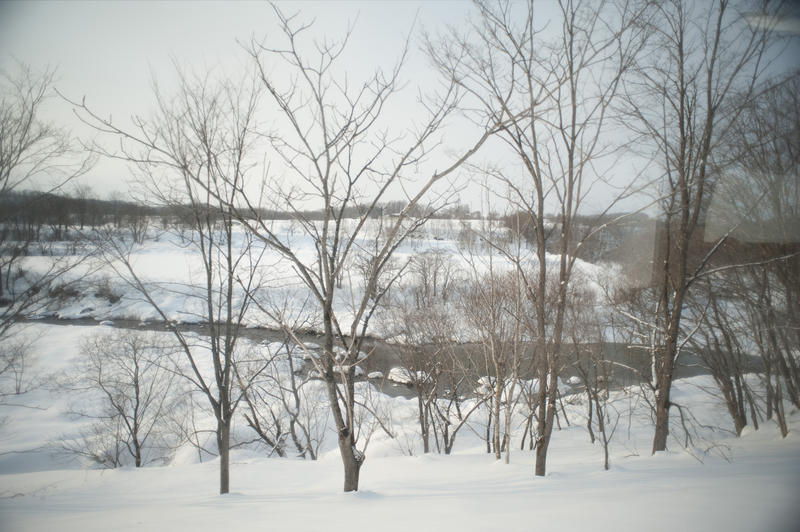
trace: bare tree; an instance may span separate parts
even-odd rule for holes
[[[593,291],[584,284],[576,283],[572,290],[576,292],[570,301],[565,322],[567,350],[571,352],[573,360],[572,365],[586,394],[587,406],[587,428],[593,445],[598,439],[603,448],[603,462],[605,471],[610,469],[609,450],[620,416],[611,398],[611,387],[614,376],[615,362],[607,359],[605,353],[607,346],[606,327],[613,327],[614,323],[608,323]]]
[[[286,45],[276,49],[253,42],[249,48],[267,99],[284,129],[280,134],[265,134],[274,158],[293,179],[284,186],[276,179],[244,179],[256,100],[246,86],[237,92],[232,83],[219,93],[202,86],[181,92],[173,109],[159,101],[160,121],[136,120],[134,132],[127,132],[89,111],[83,103],[77,107],[88,123],[123,140],[123,152],[111,155],[138,162],[144,170],[162,168],[176,172],[198,205],[213,204],[227,228],[233,216],[265,245],[277,252],[289,263],[318,306],[322,317],[323,351],[319,364],[327,389],[345,472],[345,491],[356,490],[364,454],[358,446],[357,411],[354,382],[363,340],[375,308],[397,276],[385,275],[394,250],[425,218],[411,218],[410,213],[435,186],[446,179],[487,140],[498,126],[498,120],[488,120],[474,144],[442,170],[433,170],[406,202],[406,208],[378,235],[367,235],[367,223],[379,205],[424,162],[442,124],[453,109],[457,93],[454,83],[447,84],[439,96],[419,102],[427,117],[418,129],[404,136],[387,134],[383,121],[388,100],[398,90],[401,61],[389,74],[378,72],[358,86],[335,73],[347,40],[337,43],[322,41],[307,56],[304,40],[309,28],[274,8]],[[231,395],[235,334],[244,313],[230,298],[235,270],[223,268],[226,290],[215,290],[207,283],[208,293],[222,303],[221,327],[217,327],[210,297],[208,321],[212,344],[216,387],[209,386],[193,363],[193,381],[206,395],[218,418],[223,492],[227,490],[227,446],[230,417],[240,397]],[[303,237],[312,243],[310,256],[292,235],[262,216],[262,208],[277,205],[290,212]],[[369,268],[361,286],[340,297],[346,271],[358,250],[369,256]],[[321,220],[312,219],[303,213],[309,203],[321,209]],[[275,74],[269,60],[285,65],[291,75]],[[194,355],[184,336],[176,332],[190,362]],[[215,280],[213,266],[220,262],[204,260],[209,280]],[[139,288],[145,287],[130,268],[124,273]],[[222,252],[222,265],[231,265],[237,260]],[[343,299],[350,304],[344,315],[337,308]],[[125,149],[125,143],[142,149],[138,154]],[[344,351],[338,360],[333,350],[336,343]],[[197,217],[203,224],[211,218],[199,211]],[[247,280],[242,288],[251,289]]]
[[[597,427],[600,443],[602,444],[604,456],[603,463],[604,470],[610,470],[609,448],[611,440],[615,434],[621,414],[615,407],[610,399],[609,381],[611,364],[604,360],[602,356],[602,350],[600,350],[599,355],[594,362],[594,371],[591,378],[586,380],[588,394],[595,407]]]
[[[74,104],[78,115],[90,126],[118,140],[119,150],[111,151],[98,144],[91,147],[104,155],[137,164],[140,174],[140,183],[153,201],[182,210],[192,230],[188,238],[201,265],[199,282],[195,285],[159,286],[139,276],[132,260],[132,245],[112,237],[101,244],[110,264],[124,281],[140,293],[169,327],[180,347],[187,365],[184,375],[206,399],[216,419],[215,435],[220,459],[220,494],[229,492],[229,458],[233,417],[249,381],[239,381],[236,366],[238,357],[253,360],[240,340],[252,294],[260,284],[264,248],[255,243],[250,233],[240,230],[230,206],[246,174],[254,168],[251,158],[256,127],[255,116],[259,93],[252,80],[215,82],[209,77],[190,77],[179,73],[179,89],[171,99],[156,92],[157,110],[151,119],[135,117],[133,129],[127,130],[98,115],[83,102]],[[197,305],[185,309],[191,320],[203,324],[204,331],[200,345],[182,326],[182,319],[166,314],[155,289],[175,291]],[[250,380],[258,376],[260,370],[247,371]],[[211,363],[210,375],[205,368],[205,360]],[[262,370],[269,363],[261,361]]]
[[[746,261],[743,269],[744,279],[735,276],[741,291],[752,285],[757,293],[767,289],[757,306],[749,306],[764,316],[764,321],[771,329],[769,336],[779,373],[784,380],[789,399],[796,407],[800,407],[800,368],[790,346],[800,344],[800,187],[796,178],[800,165],[800,152],[796,149],[800,136],[800,73],[795,71],[783,79],[772,82],[746,107],[733,139],[735,163],[739,170],[731,180],[719,209],[738,220],[727,255],[740,254]]]
[[[18,216],[34,207],[51,193],[58,190],[71,180],[83,174],[91,167],[92,158],[77,152],[70,137],[66,131],[41,119],[42,107],[50,95],[55,74],[51,69],[38,73],[19,63],[13,72],[0,72],[0,203],[4,204],[0,217],[0,337],[4,336],[11,324],[19,317],[34,312],[42,306],[47,295],[47,287],[56,279],[66,283],[65,274],[75,266],[75,261],[62,258],[53,258],[49,267],[35,274],[25,267],[24,260],[38,234],[29,232],[15,234],[11,228]],[[43,192],[13,195],[24,188],[44,188]]]
[[[533,309],[536,368],[538,383],[535,475],[545,475],[547,452],[556,414],[557,386],[564,321],[571,278],[581,247],[602,225],[579,230],[575,222],[595,185],[609,181],[598,162],[604,157],[618,152],[619,146],[603,140],[619,85],[641,46],[641,29],[632,24],[636,14],[629,4],[588,3],[565,0],[558,3],[555,31],[547,35],[538,25],[539,16],[533,2],[522,5],[508,2],[478,3],[479,19],[474,23],[472,35],[454,31],[438,42],[429,41],[428,51],[444,74],[458,82],[475,101],[476,116],[511,121],[498,135],[522,167],[523,180],[514,179],[509,169],[489,171],[508,189],[507,201],[525,217],[520,224],[534,234],[534,257],[516,262],[522,285]],[[550,207],[558,212],[552,221],[545,216]],[[633,190],[633,183],[619,192],[622,198]],[[602,210],[604,215],[618,200],[614,199]],[[551,249],[559,255],[548,258],[547,249]]]
[[[459,401],[458,391],[454,396],[450,386],[457,388],[460,374],[458,356],[455,351],[455,318],[453,311],[458,292],[455,287],[462,280],[462,276],[447,253],[440,250],[426,250],[413,256],[409,262],[399,287],[388,297],[384,298],[380,319],[389,332],[390,339],[399,341],[400,357],[411,387],[417,397],[418,418],[424,454],[432,450],[431,439],[437,452],[449,452],[455,435],[449,418],[440,407],[441,394],[446,388],[448,401]]]
[[[703,320],[703,326],[691,342],[709,368],[728,407],[737,435],[749,421],[757,428],[761,408],[744,374],[757,369],[763,370],[764,404],[767,419],[775,418],[785,436],[787,429],[782,403],[785,397],[796,407],[800,405],[800,369],[791,349],[800,341],[798,305],[800,277],[800,239],[799,234],[800,188],[795,177],[800,166],[800,155],[796,147],[800,132],[800,103],[797,96],[798,72],[759,86],[754,97],[744,102],[740,117],[722,144],[722,150],[732,162],[715,184],[708,211],[705,233],[706,239],[728,235],[697,283],[688,305],[690,321]],[[755,347],[762,360],[756,365],[750,352]]]
[[[438,345],[423,341],[424,331],[419,327],[414,327],[419,324],[418,319],[424,315],[426,320],[430,319],[437,320],[431,312],[414,314],[405,311],[401,317],[406,327],[406,334],[408,338],[414,338],[410,342],[400,347],[401,351],[401,360],[410,386],[417,398],[418,420],[423,447],[423,453],[429,453],[431,449],[431,432],[433,432],[435,446],[439,447],[439,442],[435,431],[434,418],[434,405],[438,401],[439,385],[439,380],[442,370],[441,366],[443,353]]]
[[[401,360],[405,375],[417,398],[418,418],[424,453],[430,452],[434,447],[437,453],[451,454],[457,435],[474,413],[484,405],[484,398],[473,396],[479,376],[478,370],[469,347],[462,344],[459,338],[457,322],[463,315],[459,309],[460,290],[434,293],[423,280],[442,275],[446,278],[452,275],[459,279],[459,284],[465,282],[462,276],[438,261],[428,261],[429,257],[415,257],[410,268],[412,275],[418,268],[443,267],[438,275],[428,271],[421,277],[411,276],[411,282],[404,278],[404,284],[410,284],[406,291],[397,290],[392,297],[385,300],[385,307],[381,320],[391,328],[390,338],[400,340]]]
[[[14,338],[15,335],[6,333],[2,338],[3,342],[0,346],[0,404],[6,404],[11,397],[21,395],[37,387],[38,380],[31,375],[30,368],[34,362],[32,355],[32,349],[33,345],[31,341],[23,338]]]
[[[169,347],[160,343],[154,336],[132,331],[117,333],[100,334],[89,338],[82,344],[80,358],[61,384],[70,392],[80,394],[80,399],[74,400],[70,413],[92,421],[92,426],[79,437],[62,441],[62,448],[73,454],[84,456],[105,467],[118,467],[132,462],[137,468],[155,462],[166,463],[180,441],[180,431],[171,427],[172,412],[180,407],[182,393],[176,385],[176,376],[169,364]]]
[[[483,362],[483,373],[479,395],[483,397],[489,408],[486,437],[487,452],[493,452],[499,461],[504,451],[508,463],[510,452],[511,417],[518,399],[517,387],[525,349],[523,341],[523,322],[527,309],[522,304],[525,297],[517,270],[508,273],[501,265],[495,263],[498,259],[492,245],[484,244],[487,248],[483,254],[476,254],[473,248],[469,249],[466,258],[471,270],[471,278],[461,297],[463,313],[466,322],[476,335]],[[486,228],[482,243],[495,241],[493,228]]]
[[[379,71],[361,83],[355,83],[337,71],[348,39],[339,42],[321,41],[308,53],[308,26],[274,8],[285,44],[277,48],[253,42],[249,49],[272,108],[286,129],[268,137],[274,157],[292,178],[285,186],[271,179],[260,183],[262,194],[254,194],[243,185],[235,184],[239,195],[231,204],[239,220],[265,244],[282,255],[290,265],[321,311],[322,351],[318,366],[325,383],[344,468],[344,491],[357,490],[364,453],[358,442],[357,421],[360,417],[354,387],[363,340],[377,306],[398,275],[388,269],[395,249],[425,218],[411,218],[411,213],[436,184],[446,180],[490,136],[498,121],[488,120],[472,147],[442,169],[433,171],[408,198],[402,211],[382,230],[369,233],[369,222],[378,211],[378,206],[414,173],[436,143],[436,134],[454,107],[456,92],[454,84],[447,84],[438,98],[418,102],[427,115],[420,127],[402,137],[384,130],[387,104],[400,87],[400,71],[403,59],[388,73]],[[311,249],[305,248],[294,237],[282,230],[281,224],[260,215],[262,208],[276,204],[289,212],[302,237],[312,243]],[[359,285],[347,271],[357,253],[367,258],[367,267]],[[302,212],[309,203],[321,209],[321,219],[312,219]],[[275,74],[273,64],[280,64],[290,72],[289,76]],[[345,301],[347,311],[339,310]],[[335,347],[342,349],[337,358]]]
[[[252,381],[243,394],[247,409],[244,416],[248,424],[258,435],[261,441],[273,452],[282,457],[291,454],[316,461],[328,430],[327,392],[315,377],[318,372],[314,363],[319,357],[316,346],[295,343],[295,331],[308,329],[316,322],[314,313],[308,311],[305,304],[298,304],[303,295],[291,291],[280,301],[267,291],[253,293],[253,303],[276,323],[283,324],[283,333],[281,342],[270,342],[267,346],[270,365],[254,379],[249,379],[246,375],[239,378]],[[255,369],[260,372],[260,366],[256,365]]]
[[[631,120],[629,124],[657,151],[662,175],[660,195],[663,221],[657,236],[653,278],[657,293],[653,329],[656,339],[653,363],[655,418],[653,453],[665,450],[669,433],[670,392],[678,357],[687,340],[681,333],[681,320],[690,288],[724,239],[724,235],[704,251],[701,246],[706,212],[715,178],[724,168],[723,158],[719,156],[719,144],[739,117],[765,67],[764,54],[769,41],[769,27],[748,24],[737,4],[727,0],[704,3],[672,0],[655,4],[652,22],[647,25],[651,37],[651,53],[644,54],[637,70],[639,76],[626,87]]]
[[[689,321],[702,323],[690,340],[690,345],[714,379],[719,394],[723,399],[733,422],[735,432],[738,436],[748,423],[748,415],[754,427],[758,427],[756,395],[747,378],[747,374],[758,369],[754,363],[755,358],[748,353],[751,337],[748,330],[751,325],[750,314],[738,305],[734,285],[717,281],[712,283],[706,279],[696,284],[695,292],[687,303],[687,315]],[[731,278],[736,275],[732,271]]]

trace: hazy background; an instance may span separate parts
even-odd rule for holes
[[[0,69],[13,72],[17,60],[39,71],[49,67],[57,70],[55,89],[75,101],[84,98],[92,110],[125,124],[133,114],[148,116],[153,107],[153,80],[157,80],[160,90],[169,95],[175,82],[176,65],[189,72],[211,72],[236,78],[252,64],[242,46],[252,39],[261,41],[277,35],[276,16],[267,2],[101,1],[1,1],[0,6]],[[314,20],[312,31],[317,37],[342,38],[350,24],[354,26],[346,59],[348,74],[357,79],[381,66],[390,69],[400,56],[406,39],[411,34],[411,45],[403,76],[406,86],[404,101],[413,103],[417,86],[424,86],[433,74],[419,48],[422,28],[435,30],[449,23],[464,23],[471,8],[469,2],[453,1],[402,1],[277,2],[286,15],[300,10],[303,20]],[[126,192],[130,170],[122,163],[101,160],[84,179],[100,198],[115,192]],[[92,138],[94,134],[75,119],[70,104],[54,96],[47,103],[43,117],[65,126],[84,139]],[[399,114],[408,115],[413,109],[396,109]]]

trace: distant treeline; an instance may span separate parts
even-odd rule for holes
[[[104,199],[27,191],[0,194],[0,242],[16,241],[69,240],[73,229],[83,230],[107,226],[118,228],[144,228],[159,225],[164,228],[172,226],[193,226],[192,218],[198,214],[195,207],[180,204],[155,206],[116,198]],[[641,252],[642,247],[652,250],[653,222],[646,214],[607,214],[599,216],[582,216],[574,220],[572,240],[584,242],[577,251],[580,258],[593,262],[604,260],[615,262],[634,251]],[[480,212],[471,210],[467,205],[457,203],[440,209],[416,205],[410,214],[414,218],[448,219],[479,219],[483,217]],[[529,214],[520,212],[501,216],[490,214],[491,218],[500,219],[502,224],[532,244],[536,242],[533,221]],[[273,209],[260,209],[257,214],[265,219],[283,220],[302,219],[313,221],[323,219],[324,213],[320,208],[295,212]],[[401,212],[407,205],[402,201],[390,201],[380,204],[370,212],[370,218],[391,217]],[[557,215],[548,219],[545,229],[548,251],[557,253],[552,244],[556,241],[562,225]],[[351,205],[335,213],[344,218],[355,218],[361,216],[370,209],[363,205]],[[203,216],[222,217],[222,211],[203,212]],[[650,242],[638,242],[639,234]],[[587,233],[593,233],[590,238],[584,238]],[[647,258],[652,260],[652,251]]]
[[[191,218],[198,213],[192,206],[182,204],[153,206],[119,199],[99,199],[29,191],[17,192],[11,191],[0,195],[0,230],[3,234],[1,240],[27,241],[60,240],[68,237],[70,229],[85,229],[110,225],[117,227],[139,226],[146,217],[151,223],[159,221],[163,227],[178,224],[191,225]],[[480,218],[480,212],[470,210],[467,205],[456,204],[445,208],[436,210],[420,206],[413,209],[412,216],[445,219],[461,219]],[[308,220],[322,220],[324,214],[321,209],[296,212],[263,209],[258,212],[264,219],[287,220],[300,218]],[[401,212],[407,203],[400,201],[390,201],[379,205],[370,213],[371,217],[389,216]],[[346,218],[360,217],[369,210],[366,206],[355,205],[346,207],[336,214]],[[221,212],[209,212],[203,216],[222,216]]]
[[[11,191],[0,196],[0,222],[4,236],[2,240],[33,241],[44,239],[60,240],[68,237],[71,228],[82,229],[98,227],[110,224],[120,228],[147,217],[169,216],[169,209],[143,205],[130,201],[115,199],[100,199],[85,197],[77,197],[48,193],[26,191],[20,192]]]
[[[413,206],[410,210],[409,215],[414,218],[447,219],[480,219],[483,215],[478,211],[471,211],[468,205],[460,204],[456,204],[441,208],[436,208],[420,205]],[[301,218],[307,220],[324,220],[324,211],[320,209],[292,212],[273,209],[260,209],[258,214],[265,219],[286,220]],[[399,214],[407,205],[405,201],[386,201],[378,204],[369,214],[370,219]],[[341,210],[336,210],[335,215],[344,218],[359,218],[369,211],[369,205],[350,205]]]

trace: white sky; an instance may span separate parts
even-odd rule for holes
[[[153,105],[152,80],[156,78],[166,93],[175,73],[173,61],[188,71],[212,69],[236,76],[247,64],[249,59],[238,42],[267,38],[276,31],[275,16],[267,2],[157,1],[128,2],[42,1],[28,2],[0,1],[0,68],[13,70],[13,60],[19,60],[36,69],[57,68],[57,89],[67,97],[78,100],[85,96],[88,104],[102,115],[111,115],[118,121],[135,114],[147,116]],[[470,4],[462,1],[400,1],[279,2],[279,6],[287,14],[300,10],[303,19],[315,19],[314,33],[334,38],[342,37],[349,23],[356,23],[348,49],[352,62],[350,69],[370,71],[381,65],[390,67],[400,55],[404,40],[417,20],[412,56],[404,71],[404,78],[412,89],[430,73],[417,45],[420,28],[465,20]],[[119,163],[101,162],[85,179],[101,198],[114,191],[124,191],[127,169]],[[55,98],[48,103],[46,116],[82,135],[90,134],[74,120],[69,104]]]
[[[0,68],[9,69],[14,58],[37,69],[58,68],[57,87],[65,96],[78,100],[85,96],[88,104],[100,114],[124,121],[133,114],[147,116],[153,106],[152,80],[156,79],[167,94],[175,71],[173,61],[186,70],[204,71],[210,69],[234,75],[243,69],[249,60],[236,40],[263,39],[276,31],[275,16],[267,2],[157,1],[0,1]],[[432,74],[423,55],[418,49],[420,28],[435,30],[447,24],[463,24],[471,9],[469,2],[453,0],[421,1],[416,0],[346,1],[322,1],[278,2],[285,13],[301,11],[304,19],[315,18],[314,33],[334,38],[342,37],[348,22],[357,22],[349,46],[349,73],[370,72],[378,66],[390,67],[399,56],[403,43],[416,18],[417,24],[412,40],[412,55],[404,70],[404,78],[411,93],[407,101],[412,103],[417,88],[431,81]],[[126,191],[129,171],[122,163],[102,162],[85,179],[97,196],[104,197],[115,191]],[[67,103],[54,97],[48,104],[46,117],[84,137],[92,133],[77,124]],[[484,194],[476,187],[463,192],[462,199],[478,209]],[[446,140],[453,142],[456,136],[451,129]],[[392,109],[402,115],[405,109]]]

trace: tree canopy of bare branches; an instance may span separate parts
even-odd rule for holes
[[[653,278],[657,303],[652,326],[657,339],[653,363],[653,383],[656,422],[652,452],[665,450],[669,433],[670,392],[677,359],[687,339],[681,336],[681,318],[690,287],[718,247],[714,246],[697,256],[698,242],[702,242],[707,208],[715,182],[726,168],[719,145],[741,115],[745,103],[752,98],[755,86],[764,73],[765,55],[770,35],[769,28],[750,26],[745,19],[742,5],[726,0],[705,3],[671,0],[653,5],[654,12],[647,23],[651,37],[649,47],[637,65],[637,75],[626,87],[626,101],[630,115],[629,126],[641,134],[642,142],[657,153],[657,167],[661,173],[659,196],[662,222],[657,238]],[[725,237],[724,233],[716,242],[721,243]]]
[[[48,292],[47,288],[55,279],[65,283],[64,275],[75,266],[74,261],[54,260],[45,271],[34,274],[26,270],[23,262],[34,236],[30,235],[14,235],[8,228],[15,217],[43,199],[49,193],[59,190],[69,181],[85,173],[92,166],[92,159],[77,151],[71,138],[66,131],[42,119],[42,109],[51,92],[56,72],[52,70],[37,72],[22,63],[14,71],[0,72],[0,199],[5,206],[0,215],[0,338],[4,335],[10,325],[20,316],[35,312]],[[45,191],[18,196],[10,202],[13,191],[43,187]]]
[[[412,230],[425,220],[409,216],[437,183],[450,178],[452,173],[483,144],[497,126],[497,121],[488,119],[473,146],[447,164],[446,168],[434,170],[407,197],[404,209],[384,226],[370,229],[368,221],[394,188],[410,186],[409,178],[437,143],[437,133],[454,108],[458,87],[448,80],[437,95],[418,101],[427,116],[418,127],[402,133],[382,122],[387,109],[401,87],[400,75],[406,52],[388,73],[380,69],[361,82],[350,81],[340,68],[347,40],[309,43],[309,26],[275,8],[284,43],[274,46],[253,42],[249,48],[271,109],[287,127],[280,135],[268,135],[271,152],[292,178],[290,187],[272,178],[262,183],[265,194],[255,197],[240,186],[238,217],[259,239],[289,262],[321,311],[323,352],[318,368],[326,384],[345,474],[344,491],[358,490],[359,471],[365,455],[358,445],[356,422],[358,418],[354,384],[361,346],[374,312],[399,272],[389,268],[394,250]],[[272,222],[257,215],[265,201],[277,202],[292,213],[304,236],[313,242],[314,256],[304,257],[295,243],[277,230]],[[303,205],[311,202],[323,208],[322,220],[307,220],[302,213]],[[363,265],[360,284],[344,277],[349,275],[349,266],[359,259]],[[341,316],[333,303],[342,296],[350,302],[350,311]],[[287,77],[277,76],[272,70],[277,63],[291,73]],[[346,220],[346,212],[353,207],[359,207],[357,219]],[[337,357],[334,347],[342,350]]]
[[[209,75],[197,77],[179,72],[179,89],[172,97],[156,92],[157,109],[151,118],[134,117],[134,129],[125,129],[100,116],[84,102],[74,104],[78,114],[84,122],[118,141],[116,151],[95,143],[91,148],[104,155],[133,163],[139,168],[139,182],[153,202],[182,209],[192,230],[189,239],[202,264],[197,286],[166,287],[191,292],[197,307],[185,311],[195,313],[194,320],[204,324],[208,344],[201,345],[184,331],[179,320],[166,314],[154,298],[152,284],[138,275],[131,257],[132,243],[112,237],[100,243],[108,262],[126,282],[145,298],[169,327],[182,350],[188,368],[182,373],[207,400],[217,422],[215,433],[220,460],[220,494],[229,492],[229,453],[233,416],[244,392],[260,371],[237,366],[237,360],[243,358],[263,368],[269,361],[254,362],[241,348],[240,332],[254,292],[259,288],[264,247],[256,245],[251,234],[239,230],[231,205],[239,187],[253,167],[251,158],[256,127],[255,116],[259,93],[257,85],[249,81],[215,80]],[[210,375],[205,371],[203,361],[210,359],[212,370]]]
[[[605,140],[613,102],[637,52],[642,48],[641,28],[633,23],[637,14],[630,3],[559,2],[552,32],[539,25],[538,5],[531,1],[524,4],[505,2],[477,2],[478,16],[469,33],[454,30],[439,40],[429,39],[427,48],[437,67],[469,94],[472,119],[508,121],[508,125],[498,135],[522,171],[519,179],[507,168],[488,170],[505,188],[508,203],[523,214],[520,223],[533,226],[519,229],[535,234],[534,257],[517,261],[521,281],[534,310],[537,376],[539,381],[536,475],[545,475],[547,451],[555,417],[560,352],[570,281],[580,247],[600,226],[578,234],[575,222],[595,186],[607,182],[608,176],[601,170],[600,159],[618,153],[621,147]],[[549,257],[546,252],[551,229],[554,233],[556,257]],[[550,208],[556,209],[558,224],[553,229],[545,216]],[[619,193],[621,198],[630,193],[637,184],[632,183]],[[605,212],[612,208],[618,198],[605,207]]]

